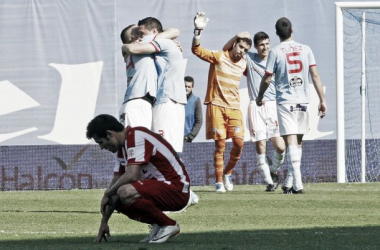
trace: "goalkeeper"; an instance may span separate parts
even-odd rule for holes
[[[206,120],[206,139],[214,139],[215,143],[214,159],[214,163],[216,179],[216,192],[221,193],[233,190],[233,184],[231,176],[233,169],[240,158],[242,152],[244,141],[244,130],[243,117],[240,108],[239,86],[241,76],[246,70],[246,62],[243,57],[252,45],[252,41],[248,32],[244,32],[245,37],[238,37],[230,50],[226,51],[211,51],[205,48],[200,45],[201,35],[209,20],[202,11],[195,15],[194,22],[195,29],[192,47],[192,52],[201,59],[211,64],[209,72],[207,91],[204,103],[207,105]],[[224,153],[227,139],[232,138],[233,145],[228,163],[224,170]]]

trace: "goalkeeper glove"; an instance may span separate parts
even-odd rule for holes
[[[194,18],[194,28],[195,26],[194,35],[197,37],[195,38],[200,38],[201,31],[205,28],[209,20],[209,18],[205,17],[205,13],[203,12],[198,12]]]

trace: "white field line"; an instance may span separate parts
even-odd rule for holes
[[[42,235],[46,235],[71,234],[78,234],[78,232],[70,231],[57,232],[53,231],[16,231],[0,230],[0,234],[27,234],[36,235],[40,234]],[[94,232],[90,232],[86,231],[84,232],[79,233],[81,234],[94,234]]]

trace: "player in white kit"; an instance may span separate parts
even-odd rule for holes
[[[279,132],[278,120],[277,115],[276,94],[273,76],[267,90],[264,94],[263,100],[265,104],[261,106],[257,106],[255,100],[258,95],[262,77],[265,75],[265,69],[270,47],[270,43],[269,36],[264,32],[257,32],[253,38],[254,46],[258,53],[248,51],[245,56],[247,63],[247,83],[250,100],[248,111],[248,119],[251,139],[256,145],[257,160],[259,169],[267,186],[266,191],[270,192],[275,190],[278,185],[278,170],[284,161],[285,148],[285,144]],[[270,162],[268,164],[266,153],[266,140],[270,140],[275,150]],[[230,40],[223,49],[228,49],[239,36],[239,33],[235,38]]]
[[[156,18],[149,17],[139,21],[140,35],[149,37],[145,38],[153,40],[146,44],[130,44],[126,46],[127,52],[133,54],[149,54],[154,53],[158,77],[156,101],[153,108],[153,116],[152,131],[161,134],[174,148],[178,152],[182,152],[184,132],[183,130],[185,117],[185,111],[184,106],[187,102],[186,95],[186,91],[183,82],[185,67],[182,53],[174,42],[168,39],[156,39],[156,35],[162,32],[162,27],[160,22]]]
[[[324,95],[322,82],[318,73],[314,56],[310,48],[306,45],[295,42],[292,37],[292,24],[287,18],[283,17],[276,22],[276,34],[279,36],[281,43],[270,51],[267,62],[265,74],[262,79],[259,93],[255,103],[260,107],[264,102],[264,94],[270,84],[271,77],[275,75],[276,98],[277,102],[277,110],[281,135],[284,139],[287,149],[287,155],[289,164],[288,175],[283,186],[284,193],[303,194],[304,190],[302,182],[301,172],[302,140],[303,136],[309,129],[309,104],[310,100],[309,85],[309,74],[319,98],[320,102],[318,108],[322,119],[326,114],[327,108]]]
[[[178,152],[182,152],[183,145],[185,114],[185,105],[187,102],[186,91],[183,83],[185,68],[182,53],[176,44],[171,39],[156,39],[162,33],[162,24],[155,18],[149,17],[138,21],[140,36],[151,42],[143,44],[128,44],[123,47],[123,51],[128,54],[154,54],[156,67],[158,75],[156,101],[153,108],[153,114],[152,131],[157,133],[164,137],[173,147]],[[185,208],[190,205],[198,203],[199,198],[194,192],[190,190],[190,197],[189,202]]]
[[[120,109],[119,116],[120,114],[119,120],[125,127],[130,126],[132,127],[141,126],[151,129],[152,125],[152,107],[155,100],[157,89],[157,72],[155,67],[153,55],[151,54],[131,54],[129,55],[123,54],[126,64],[127,86],[123,103]],[[127,27],[122,31],[120,36],[123,44],[130,44],[136,42],[140,38],[138,25],[132,24]],[[177,29],[170,28],[159,34],[159,37],[173,39],[179,35],[179,30]],[[151,41],[146,39],[140,42],[144,43]]]

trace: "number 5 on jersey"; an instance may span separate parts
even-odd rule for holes
[[[297,57],[301,54],[298,52],[292,52],[290,53],[286,53],[286,58],[289,65],[295,65],[296,68],[292,69],[289,70],[289,74],[296,73],[298,73],[302,71],[303,67],[302,61],[301,61],[298,59],[297,59],[293,57]]]

